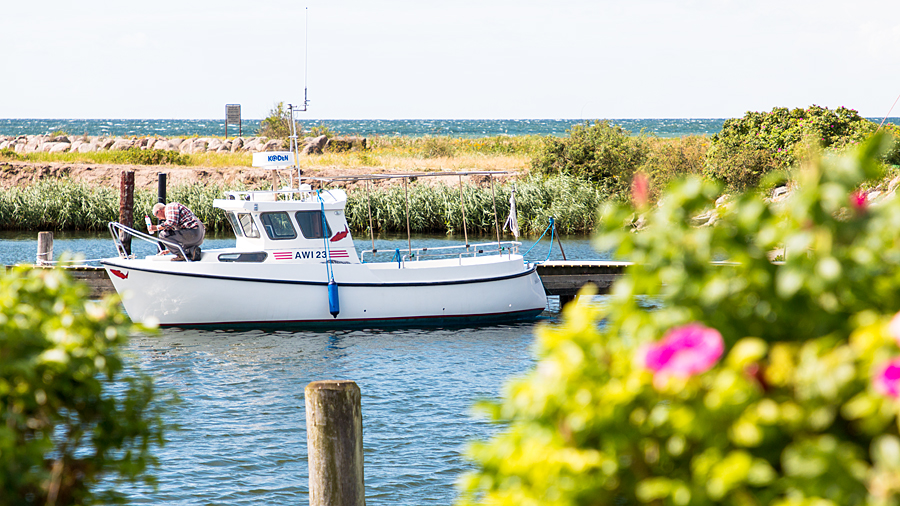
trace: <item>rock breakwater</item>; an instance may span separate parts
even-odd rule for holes
[[[36,135],[0,136],[0,150],[9,149],[19,154],[40,153],[62,153],[71,152],[84,153],[133,149],[148,149],[174,151],[183,154],[217,152],[246,153],[287,150],[290,144],[282,139],[270,139],[266,137],[239,137],[227,139],[212,137],[197,138],[193,137],[182,138],[148,137],[112,137],[106,136]],[[300,144],[301,152],[305,154],[317,154],[326,151],[341,151],[366,148],[366,139],[359,137],[337,137],[328,139],[322,137],[303,139]]]

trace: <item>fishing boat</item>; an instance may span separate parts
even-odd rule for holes
[[[534,264],[524,261],[517,241],[500,241],[499,228],[495,241],[469,244],[467,233],[464,245],[433,248],[406,248],[387,252],[372,249],[357,251],[345,214],[347,195],[343,189],[313,189],[309,178],[301,180],[298,173],[297,186],[263,191],[230,191],[212,204],[224,212],[235,234],[235,247],[205,250],[198,261],[172,261],[172,255],[151,255],[139,258],[129,254],[122,240],[127,237],[163,244],[173,252],[187,258],[177,245],[114,222],[108,225],[119,255],[101,260],[133,321],[156,321],[162,326],[232,328],[274,326],[328,328],[396,326],[487,324],[535,319],[546,307],[546,295]],[[500,172],[473,171],[429,174],[352,176],[355,181],[403,177],[405,186],[412,177],[477,175],[493,177]]]

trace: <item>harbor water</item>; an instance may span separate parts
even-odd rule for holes
[[[362,391],[366,499],[368,505],[451,505],[456,497],[455,482],[469,466],[462,455],[468,441],[487,438],[502,428],[472,414],[471,406],[477,399],[499,397],[504,383],[529,371],[534,365],[532,350],[535,327],[559,319],[558,303],[553,298],[539,322],[471,328],[371,329],[323,332],[281,330],[249,331],[163,329],[156,335],[134,335],[126,351],[131,362],[153,376],[158,388],[176,392],[182,401],[169,413],[165,447],[156,452],[161,465],[154,473],[160,482],[157,490],[125,486],[129,504],[189,505],[279,505],[308,503],[308,479],[303,391],[308,382],[326,379],[355,380]],[[54,253],[57,258],[67,250],[89,259],[116,255],[111,239],[103,234],[55,234]],[[0,260],[3,264],[32,263],[36,252],[36,233],[0,233]],[[568,258],[602,259],[585,237],[567,237],[562,240]],[[559,248],[546,237],[529,252],[530,260],[561,259]],[[376,239],[378,249],[407,248],[406,236]],[[447,237],[413,237],[413,245],[447,245]],[[233,246],[234,238],[211,237],[203,248]],[[372,243],[357,238],[358,249],[369,249]]]

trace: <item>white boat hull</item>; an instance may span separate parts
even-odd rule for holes
[[[546,305],[546,295],[534,267],[528,267],[518,255],[408,262],[401,268],[396,264],[332,264],[334,280],[337,284],[340,310],[336,317],[329,313],[328,284],[329,277],[325,264],[301,264],[190,262],[169,262],[151,258],[143,259],[110,258],[103,262],[116,289],[122,295],[125,309],[134,321],[157,320],[161,326],[199,326],[222,327],[249,326],[344,327],[379,325],[436,325],[501,322],[532,319],[541,313]]]

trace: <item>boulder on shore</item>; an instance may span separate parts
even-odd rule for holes
[[[322,154],[323,151],[327,142],[327,137],[324,135],[321,136],[307,139],[304,144],[301,150],[301,154],[307,155],[314,154]]]

